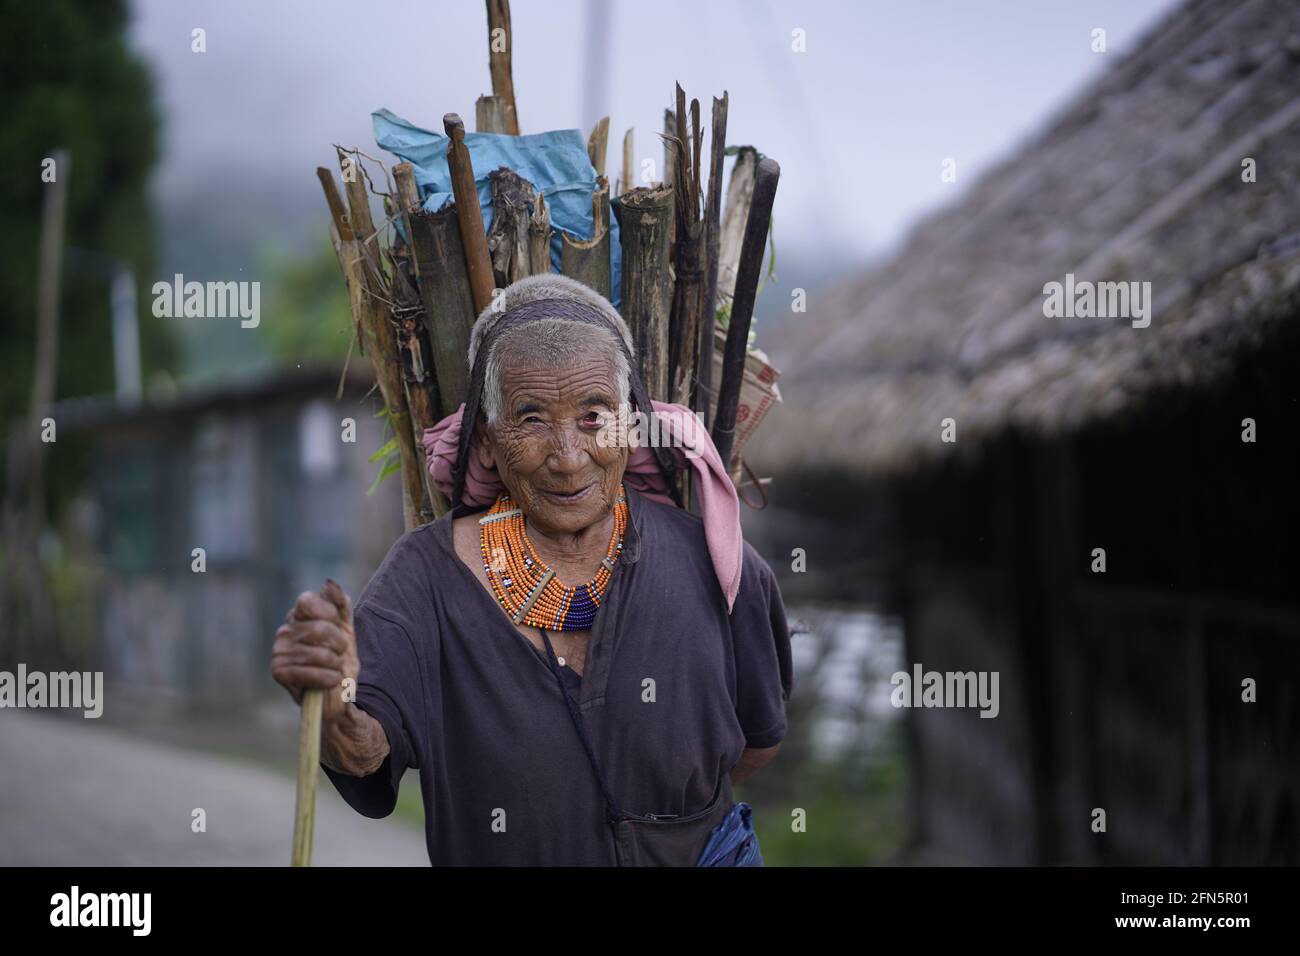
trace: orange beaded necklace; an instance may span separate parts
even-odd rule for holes
[[[589,630],[603,599],[621,550],[628,517],[626,493],[621,486],[614,510],[614,528],[606,553],[594,578],[573,588],[566,588],[551,569],[537,555],[526,533],[524,516],[504,491],[480,521],[480,544],[485,571],[494,595],[515,624],[525,624],[549,630]]]

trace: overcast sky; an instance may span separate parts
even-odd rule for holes
[[[637,158],[662,155],[655,135],[676,80],[701,101],[707,129],[710,96],[730,90],[729,142],[754,144],[783,164],[775,216],[778,242],[805,252],[834,246],[857,260],[897,243],[918,214],[952,198],[1041,124],[1078,89],[1135,44],[1144,30],[1172,5],[1171,0],[1005,0],[1001,2],[826,0],[668,0],[608,3],[603,43],[591,41],[594,0],[517,0],[513,5],[514,73],[523,132],[574,127],[587,131],[596,115],[611,114],[611,169],[624,129],[635,125]],[[383,106],[421,125],[439,129],[444,112],[458,111],[472,127],[475,97],[490,90],[484,3],[405,0],[136,0],[132,40],[155,70],[166,121],[164,163],[156,178],[157,197],[174,242],[181,221],[186,239],[209,228],[226,243],[252,247],[257,239],[323,230],[324,212],[312,168],[332,162],[331,142],[375,151],[368,114]],[[941,161],[951,156],[957,162],[957,184],[940,182]],[[584,84],[584,66],[595,49],[600,85]],[[1091,30],[1105,28],[1109,53],[1091,52]],[[191,30],[205,29],[207,53],[191,52]],[[791,50],[794,29],[806,31],[806,53]]]

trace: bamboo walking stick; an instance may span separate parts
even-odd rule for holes
[[[319,774],[322,713],[325,690],[308,688],[302,695],[299,733],[295,817],[291,861],[292,867],[308,867],[311,862],[317,788]],[[341,619],[344,602],[342,589],[334,580],[328,579],[320,594],[339,610]]]
[[[298,749],[298,765],[294,828],[291,867],[310,867],[314,826],[317,782],[319,771],[321,725],[324,690],[308,689],[302,694]]]

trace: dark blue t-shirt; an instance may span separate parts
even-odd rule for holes
[[[614,849],[598,784],[546,659],[519,631],[455,552],[450,515],[401,537],[364,590],[354,611],[360,666],[356,704],[382,724],[392,752],[377,773],[360,778],[325,770],[348,804],[369,817],[390,814],[404,770],[418,767],[425,812],[428,853],[434,865],[615,865]],[[746,747],[770,747],[783,740],[792,678],[788,626],[773,571],[750,546],[745,545],[740,589],[730,615],[715,576],[699,517],[628,491],[630,519],[624,547],[590,634],[583,676],[566,675],[603,772],[618,806],[635,813],[687,815],[705,807]]]

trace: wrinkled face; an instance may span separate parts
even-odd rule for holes
[[[487,467],[495,466],[506,488],[529,522],[544,532],[575,533],[600,522],[614,507],[628,456],[628,447],[603,447],[596,439],[601,426],[617,410],[619,393],[613,361],[596,353],[578,353],[562,367],[517,362],[502,369],[502,394],[499,418],[482,433],[477,449]]]

